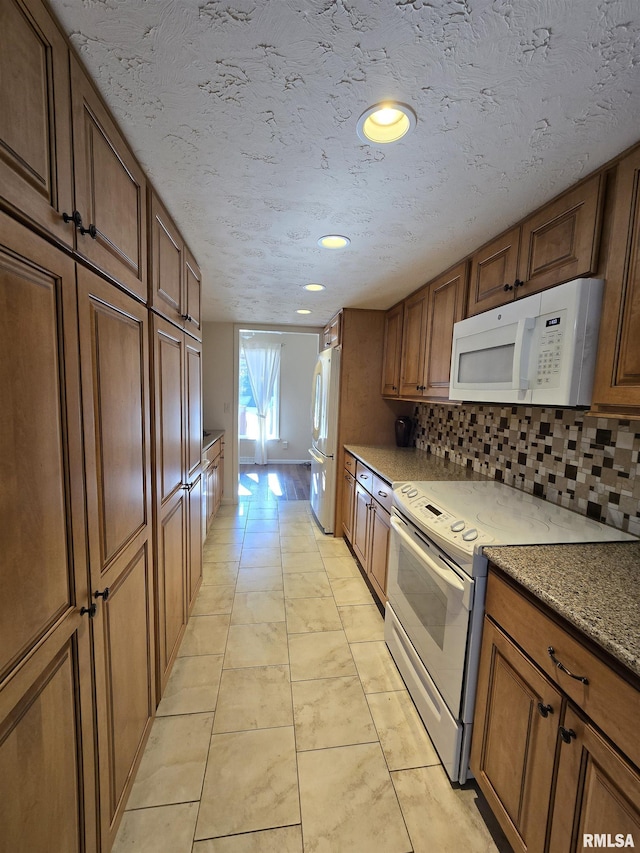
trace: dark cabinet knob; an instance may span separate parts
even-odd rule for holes
[[[88,614],[89,618],[93,618],[95,616],[97,609],[96,603],[92,603],[89,607],[83,607],[79,610],[81,615]]]
[[[550,704],[545,705],[541,702],[538,702],[538,710],[541,716],[545,718],[549,716],[548,715],[553,713],[553,708]]]
[[[513,290],[513,285],[511,285],[507,283],[505,283],[503,289],[506,292]]]
[[[78,228],[82,226],[82,220],[80,212],[78,210],[74,210],[71,215],[63,211],[62,217],[64,222],[66,223],[73,222],[74,226]]]
[[[107,587],[102,591],[95,591],[94,594],[94,598],[98,598],[100,597],[104,600],[102,601],[107,601],[109,597],[110,593],[110,589],[111,588]]]
[[[560,725],[559,730],[560,736],[564,743],[569,743],[576,738],[576,732],[572,729],[567,729]]]
[[[518,288],[524,286],[525,282],[521,280],[517,279],[516,279],[514,283],[514,288]]]
[[[88,234],[91,238],[95,240],[97,236],[97,229],[94,224],[90,224],[88,228],[85,228],[81,226],[79,228],[80,235],[84,235]]]

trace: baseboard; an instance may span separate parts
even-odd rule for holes
[[[266,465],[293,465],[310,464],[308,459],[269,459]],[[256,465],[257,469],[264,466],[257,465],[252,457],[240,457],[239,462],[240,465]]]

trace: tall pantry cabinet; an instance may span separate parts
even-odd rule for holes
[[[172,653],[201,578],[200,524],[201,448],[199,270],[178,234],[179,262],[174,271],[163,270],[164,282],[173,274],[181,315],[167,323],[154,303],[149,269],[157,270],[151,212],[153,201],[144,175],[116,125],[41,0],[0,0],[0,81],[0,580],[3,592],[0,602],[0,853],[66,853],[110,850],[173,658],[164,662],[165,622],[174,630]],[[175,542],[163,538],[158,465],[176,457],[171,441],[177,444],[177,470],[168,469],[166,483],[175,472],[181,506]],[[153,360],[159,326],[179,342],[178,379],[173,364]]]

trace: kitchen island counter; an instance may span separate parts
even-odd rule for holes
[[[483,552],[491,562],[525,589],[636,675],[640,674],[640,541],[587,544],[486,547]]]

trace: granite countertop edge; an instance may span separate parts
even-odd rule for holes
[[[488,478],[472,469],[415,448],[400,448],[393,446],[366,446],[345,444],[344,449],[365,464],[376,474],[389,483],[405,481],[483,480]]]
[[[225,434],[225,430],[205,430],[207,434],[203,436],[202,450],[205,451],[210,447],[217,441]]]

